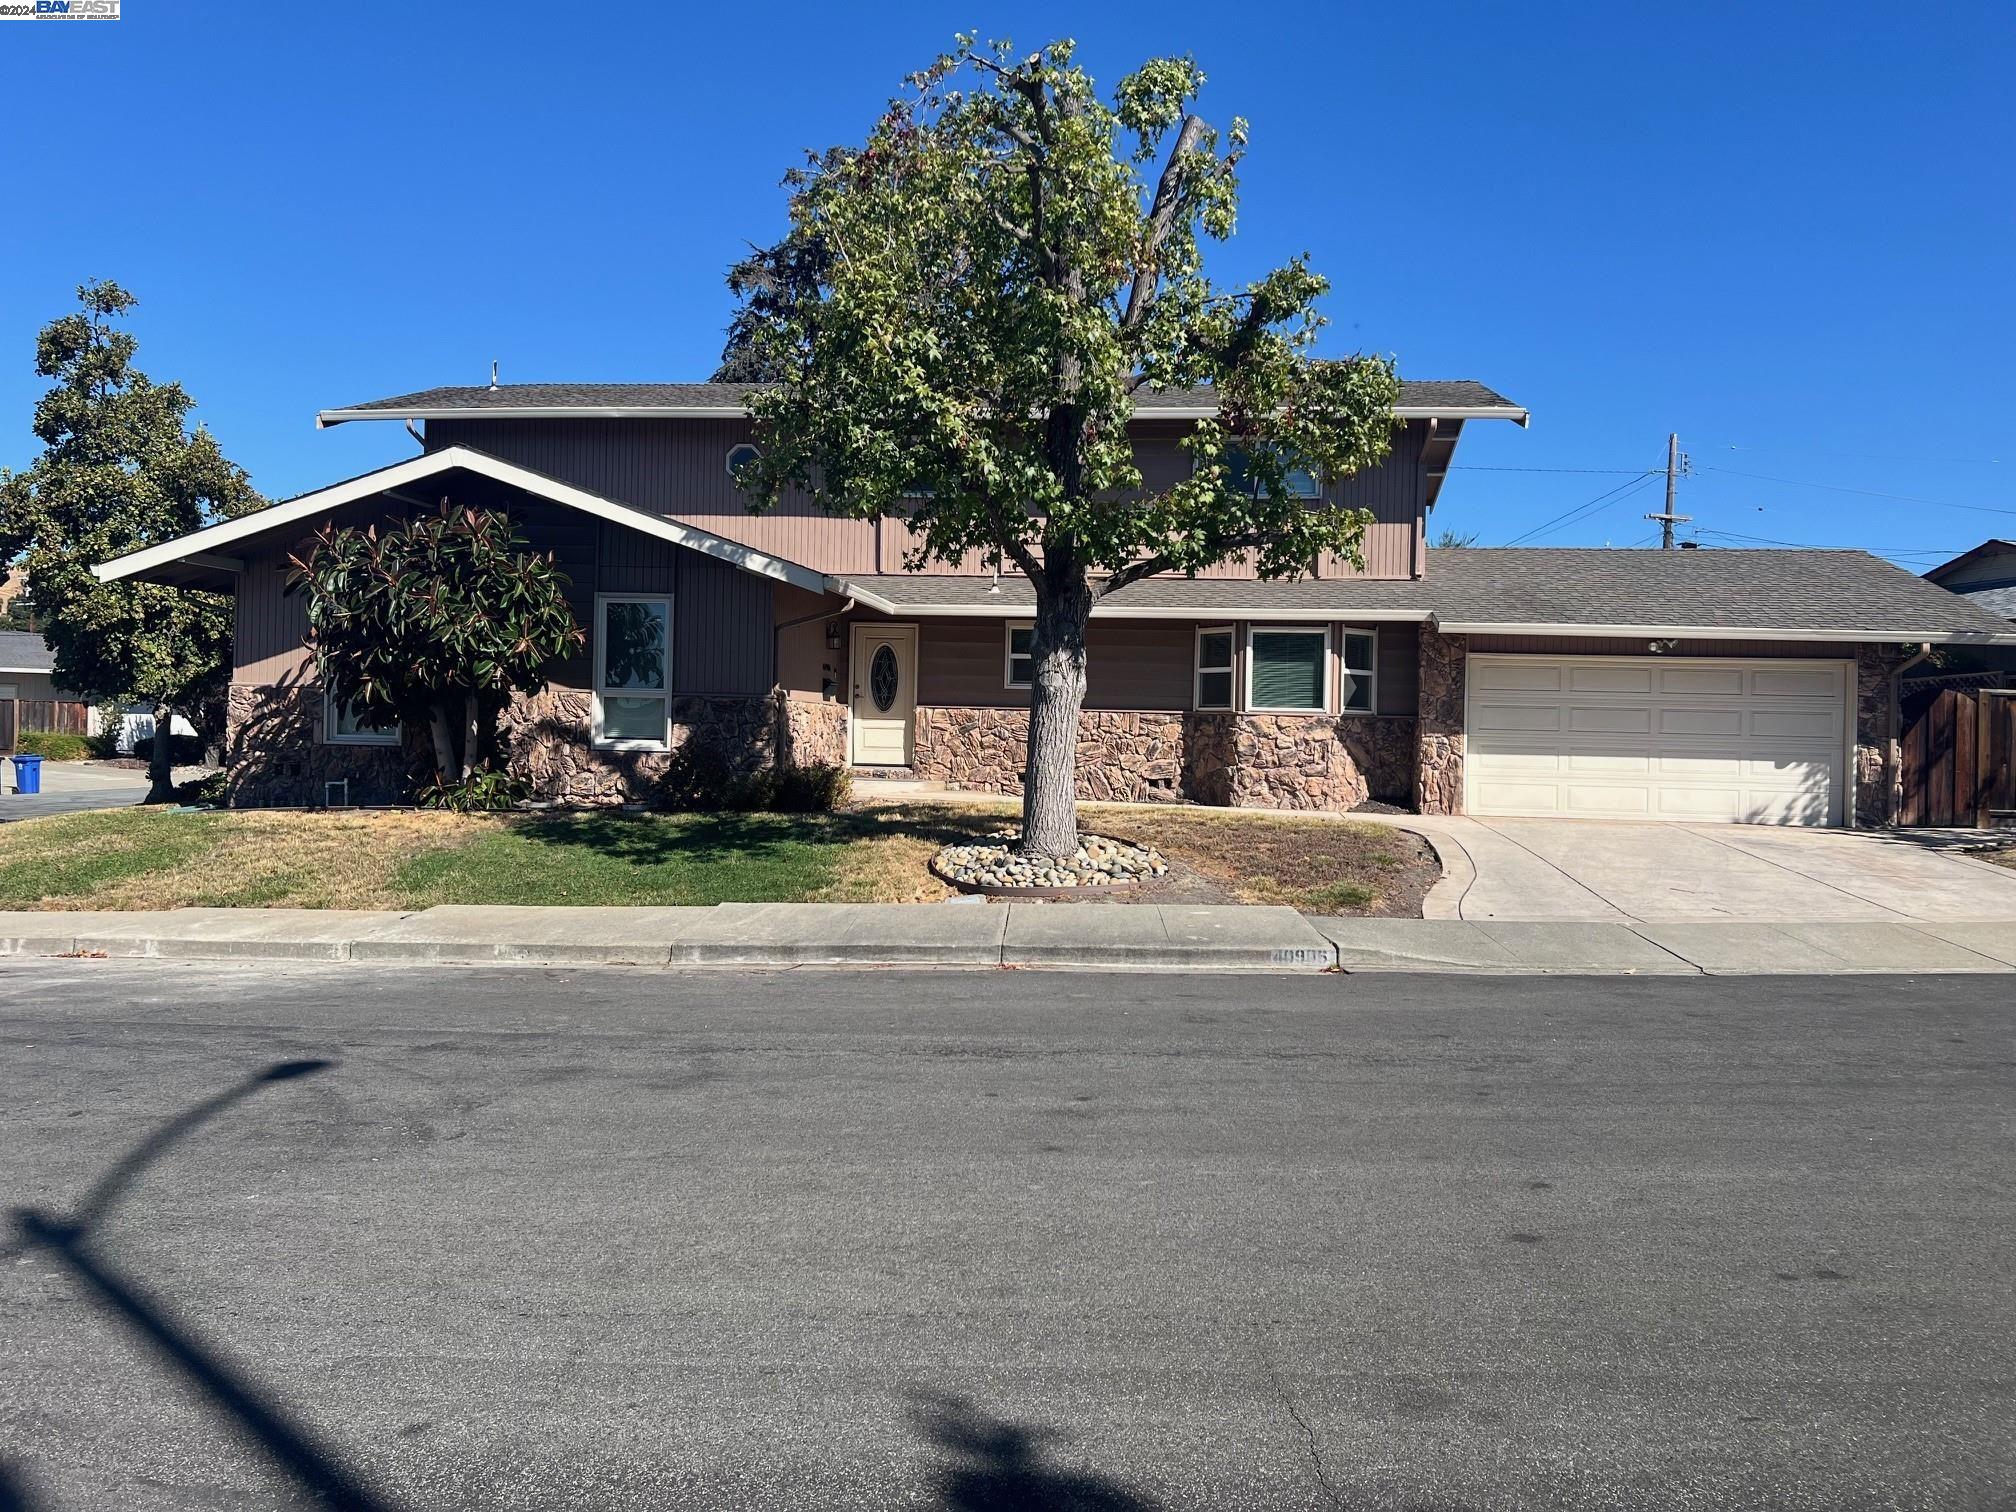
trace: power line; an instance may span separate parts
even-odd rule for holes
[[[1803,480],[1788,479],[1717,467],[1706,467],[1701,470],[1787,485],[1805,487],[1847,494],[1981,513],[2016,516],[2016,509],[1960,504],[1926,498]]]
[[[1570,474],[1635,474],[1640,470],[1628,468],[1495,466],[1490,465],[1450,464],[1450,470],[1476,470],[1529,473]]]
[[[1517,545],[1577,522],[1609,504],[1620,502],[1645,486],[1660,474],[1660,470],[1647,470],[1631,481],[1619,485],[1536,526],[1504,543],[1508,546]]]

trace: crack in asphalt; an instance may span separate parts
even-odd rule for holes
[[[1271,1388],[1290,1418],[1301,1431],[1316,1483],[1331,1506],[1340,1509],[1346,1508],[1347,1504],[1340,1490],[1330,1481],[1315,1431],[1284,1384],[1278,1370],[1266,1347],[1257,1321],[1254,1325],[1256,1349]]]

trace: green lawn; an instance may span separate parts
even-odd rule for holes
[[[825,893],[839,881],[852,836],[831,820],[770,815],[638,816],[589,814],[539,818],[489,830],[457,848],[425,852],[401,863],[392,875],[391,888],[414,906],[445,904],[708,905],[728,901],[791,901]]]

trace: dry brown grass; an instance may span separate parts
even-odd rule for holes
[[[1080,805],[1082,828],[1147,843],[1217,887],[1220,899],[1291,906],[1310,913],[1419,917],[1422,897],[1441,875],[1431,848],[1417,836],[1390,826],[1311,815],[1271,815],[1197,807]],[[1016,824],[1020,808],[1011,801],[962,802],[873,803],[855,811],[863,824],[863,840],[851,850],[842,879],[831,891],[833,901],[926,901],[947,895],[926,869],[932,853],[950,837],[945,831],[976,835]]]
[[[498,818],[418,811],[328,812],[309,813],[248,810],[221,816],[204,850],[161,869],[120,879],[83,897],[52,905],[118,909],[148,909],[193,906],[281,906],[350,909],[395,908],[405,905],[392,880],[402,864],[420,853],[462,845],[502,823]]]

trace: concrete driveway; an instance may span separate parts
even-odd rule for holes
[[[1425,903],[1427,917],[1474,920],[1762,920],[1778,922],[2016,920],[2016,872],[1906,837],[1885,833],[1775,827],[1407,816],[1398,822],[1432,839],[1447,873]]]
[[[5,765],[5,791],[0,793],[0,824],[59,814],[132,805],[143,801],[149,789],[146,771],[92,762],[42,762],[40,794],[22,795],[14,790],[15,770],[10,760]]]

